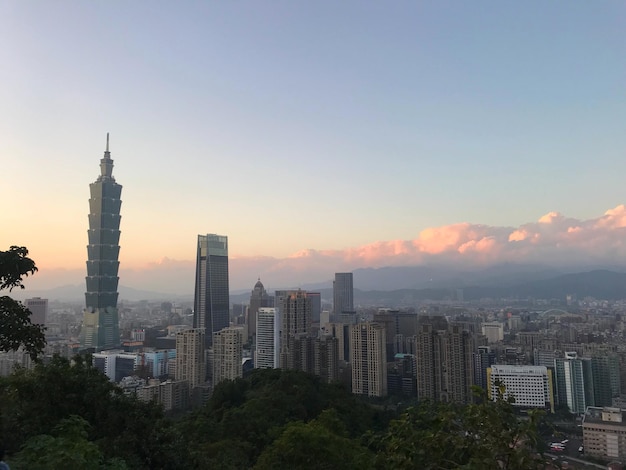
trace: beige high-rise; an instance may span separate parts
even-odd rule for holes
[[[449,325],[444,317],[423,317],[419,319],[418,331],[416,338],[417,389],[419,399],[445,402],[468,403],[472,401],[471,386],[473,382],[473,354],[475,345],[474,336],[461,325],[453,323]]]
[[[302,351],[302,342],[308,335],[311,324],[312,303],[306,291],[298,290],[298,291],[276,292],[276,304],[280,312],[281,321],[280,344],[280,367],[302,369],[302,364],[303,360],[300,356]]]
[[[232,327],[227,327],[213,334],[213,386],[224,380],[232,380],[242,377],[243,333],[242,328]]]
[[[185,380],[189,382],[189,388],[190,392],[197,386],[205,382],[205,332],[204,328],[196,328],[178,332],[176,335],[176,363],[175,380]]]
[[[350,356],[352,367],[352,393],[373,396],[383,397],[387,395],[387,367],[386,344],[386,330],[381,324],[367,322],[350,326]]]

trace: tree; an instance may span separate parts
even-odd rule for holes
[[[462,406],[441,403],[437,404],[423,403],[408,410],[391,423],[387,431],[378,441],[374,437],[372,446],[377,453],[376,468],[411,469],[442,469],[523,470],[533,468],[542,468],[545,460],[536,450],[539,442],[538,425],[543,411],[535,410],[528,412],[528,419],[520,419],[513,410],[512,397],[505,399],[502,387],[496,401],[483,399],[479,403]]]
[[[45,434],[36,436],[28,440],[17,455],[13,465],[15,469],[43,470],[54,468],[72,468],[88,470],[127,470],[128,468],[125,462],[119,459],[113,459],[107,462],[104,458],[102,453],[95,443],[88,440],[88,434],[89,422],[78,416],[72,415],[59,423],[53,430],[53,435]]]
[[[38,363],[31,369],[19,369],[9,376],[0,378],[0,438],[9,453],[16,453],[24,444],[37,436],[48,435],[45,439],[51,442],[50,437],[63,437],[57,431],[61,423],[75,415],[90,425],[82,428],[87,432],[87,441],[95,443],[107,462],[114,459],[123,460],[129,468],[138,469],[156,468],[165,469],[168,462],[174,462],[176,453],[181,447],[177,441],[178,436],[170,432],[168,423],[164,420],[162,408],[158,404],[141,402],[133,397],[127,396],[102,373],[92,365],[88,357],[76,356],[72,361],[55,355],[48,364]],[[56,467],[52,466],[47,468],[85,468],[78,466]]]
[[[36,359],[45,347],[44,326],[32,324],[30,317],[30,311],[19,302],[8,296],[0,296],[0,351],[15,351],[22,346],[27,351],[32,359]],[[16,287],[23,289],[23,278],[38,271],[34,261],[28,257],[28,250],[24,247],[11,246],[8,251],[0,251],[0,290],[6,289],[10,291]]]
[[[335,410],[330,409],[322,412],[318,418],[307,423],[299,421],[288,423],[282,434],[268,446],[260,456],[254,468],[260,470],[283,468],[312,469],[321,470],[361,469],[365,470],[373,468],[372,463],[372,454],[356,440],[349,438],[345,429]]]
[[[7,289],[11,290],[16,287],[20,287],[20,289],[24,289],[22,282],[22,278],[34,273],[38,270],[33,260],[27,257],[29,251],[24,247],[11,246],[9,251],[0,251],[0,289]]]

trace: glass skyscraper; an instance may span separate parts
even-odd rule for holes
[[[333,283],[333,305],[334,321],[339,321],[342,315],[354,315],[353,292],[353,273],[335,273],[335,279]]]
[[[95,182],[90,184],[88,246],[88,252],[84,318],[80,338],[82,348],[98,351],[118,347],[120,343],[118,309],[117,311],[119,255],[121,193],[122,187],[112,175],[113,161],[110,157],[108,133],[104,156],[100,161],[100,175]]]
[[[194,304],[194,313],[193,324],[194,328],[203,328],[205,331],[206,347],[212,347],[213,334],[229,326],[229,285],[228,262],[228,242],[227,237],[213,234],[198,235]]]

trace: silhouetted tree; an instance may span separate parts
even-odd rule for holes
[[[44,326],[32,324],[30,317],[31,312],[22,304],[8,296],[0,296],[0,351],[15,351],[22,346],[27,351],[32,359],[36,359],[45,347]],[[34,261],[28,257],[28,250],[24,247],[11,246],[8,251],[0,251],[0,290],[8,289],[10,291],[16,287],[23,289],[22,279],[37,271]]]

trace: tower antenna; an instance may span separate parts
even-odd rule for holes
[[[107,131],[106,144],[106,152],[109,152],[109,134]]]

